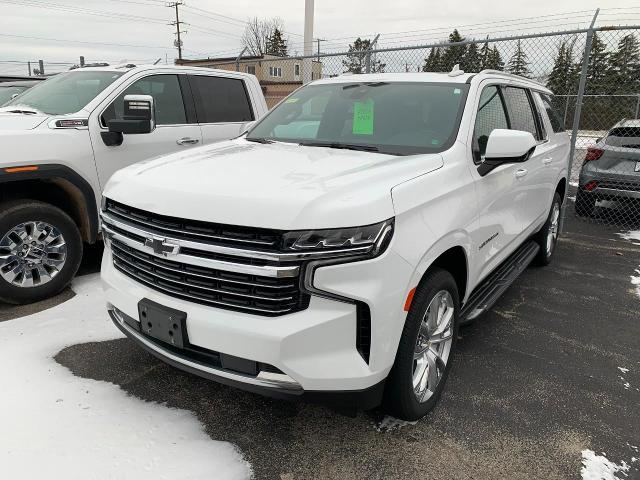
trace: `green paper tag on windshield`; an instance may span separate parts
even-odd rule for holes
[[[371,99],[364,102],[355,102],[353,110],[353,122],[352,133],[355,135],[373,135],[374,131],[374,103]]]

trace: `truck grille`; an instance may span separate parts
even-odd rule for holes
[[[160,219],[154,214],[108,202],[107,207],[102,213],[103,230],[110,244],[114,267],[123,274],[146,286],[176,298],[220,308],[267,316],[277,316],[301,310],[308,306],[309,297],[299,288],[300,262],[272,258],[264,253],[266,248],[272,249],[279,241],[273,233],[267,246],[268,235],[262,231],[251,232],[249,228],[216,225],[209,227],[199,225],[199,234],[192,236],[191,221],[171,219],[169,231],[167,217]],[[175,247],[171,254],[156,250],[153,243],[154,238],[160,244]],[[202,234],[207,228],[214,234]],[[178,230],[178,226],[186,228],[186,232]],[[243,247],[229,247],[240,243]],[[259,244],[263,249],[254,250]],[[157,237],[163,233],[167,237]],[[252,249],[246,249],[249,243]]]

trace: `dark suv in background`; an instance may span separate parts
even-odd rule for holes
[[[583,216],[592,216],[597,201],[606,200],[629,203],[640,200],[640,119],[621,120],[591,147],[587,149],[583,165],[580,172],[578,190],[576,198],[576,214]],[[626,210],[629,205],[620,205]]]

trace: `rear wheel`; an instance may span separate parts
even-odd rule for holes
[[[449,372],[457,334],[459,310],[459,299],[456,283],[450,273],[437,267],[427,272],[416,291],[405,324],[394,364],[385,387],[384,408],[389,414],[404,420],[417,420],[434,408],[441,394]]]
[[[582,190],[578,190],[576,196],[575,211],[578,216],[592,217],[595,207],[596,200],[594,196]]]
[[[561,206],[562,199],[558,193],[555,192],[547,220],[541,229],[536,235],[535,240],[539,244],[540,249],[534,261],[538,265],[545,266],[550,263],[557,244],[559,229]]]
[[[46,203],[29,200],[18,200],[3,203],[0,207],[0,300],[10,303],[30,303],[55,295],[67,285],[76,273],[82,257],[82,241],[77,227],[72,219],[64,212],[58,208]]]

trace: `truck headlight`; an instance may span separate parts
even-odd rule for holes
[[[364,226],[343,228],[296,231],[287,232],[283,236],[283,249],[288,252],[315,253],[324,258],[330,258],[336,256],[349,256],[354,255],[376,256],[383,252],[392,237],[394,222],[392,218],[379,223]]]

